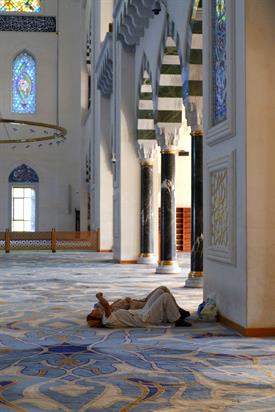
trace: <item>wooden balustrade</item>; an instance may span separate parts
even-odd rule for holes
[[[6,229],[5,234],[5,252],[8,253],[10,252],[10,233],[8,229]]]
[[[52,253],[56,253],[57,242],[56,241],[56,233],[55,228],[52,228],[51,235],[51,247]]]
[[[57,231],[54,227],[52,230],[48,232],[47,231],[41,232],[14,232],[7,229],[3,232],[0,232],[0,249],[4,250],[7,254],[12,250],[51,250],[53,254],[58,250],[84,250],[99,251],[99,231],[79,232]]]

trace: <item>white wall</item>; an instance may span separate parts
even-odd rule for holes
[[[111,112],[109,99],[101,97],[100,92],[97,87],[96,65],[101,49],[101,43],[104,39],[109,27],[109,24],[112,20],[112,14],[113,0],[94,0],[91,2],[91,24],[92,36],[91,75],[91,106],[86,123],[85,140],[86,138],[86,146],[91,145],[91,167],[92,171],[91,176],[91,181],[87,189],[91,194],[91,226],[93,230],[100,230],[100,250],[108,250],[112,249],[113,243],[113,237],[112,174],[110,162],[111,142]]]
[[[212,116],[211,87],[212,72],[210,68],[210,61],[212,42],[210,36],[211,24],[207,20],[211,7],[210,1],[204,3],[204,48],[203,52],[204,70],[204,128],[205,132],[204,141],[204,233],[205,237],[204,248],[204,298],[215,293],[221,315],[241,326],[245,327],[247,322],[246,269],[246,185],[245,96],[245,28],[244,0],[238,0],[235,4],[235,13],[233,19],[228,21],[233,23],[232,28],[227,34],[227,42],[232,44],[232,57],[228,58],[228,67],[232,69],[232,74],[227,76],[228,93],[232,93],[232,106],[228,101],[228,116],[232,115],[232,124],[225,129],[228,133],[224,132],[214,135],[215,128],[211,128],[211,122],[207,115]],[[227,205],[228,217],[233,216],[232,221],[228,220],[227,232],[229,241],[225,251],[226,256],[219,257],[219,247],[216,248],[214,256],[209,244],[210,240],[211,212],[210,204],[211,200],[211,188],[209,173],[212,165],[224,159],[233,159],[235,153],[235,163],[228,170],[233,176],[227,187],[229,198]],[[223,141],[216,140],[209,142],[209,135],[218,139],[220,135],[225,136]],[[228,7],[234,2],[228,2]]]
[[[58,13],[56,0],[47,0],[43,2],[42,14],[56,16],[59,34],[51,33],[7,32],[0,32],[0,110],[3,117],[20,118],[56,124],[59,120],[59,124],[68,130],[67,141],[59,146],[44,144],[40,149],[37,145],[33,145],[28,149],[18,144],[14,150],[8,147],[1,146],[0,161],[1,188],[0,209],[0,228],[3,229],[9,226],[8,177],[13,168],[23,163],[30,164],[38,174],[40,179],[39,190],[39,230],[48,230],[55,226],[57,229],[70,230],[74,229],[74,207],[79,208],[80,169],[80,150],[82,130],[81,126],[80,99],[81,29],[80,11],[81,5],[72,0],[60,0]],[[37,60],[38,74],[38,98],[37,113],[33,115],[14,115],[10,113],[11,62],[15,55],[22,49],[26,49],[34,55]],[[68,213],[68,184],[72,185],[72,214]]]
[[[115,219],[114,238],[114,259],[121,261],[136,260],[140,251],[139,228],[140,204],[140,166],[137,154],[137,150],[135,136],[135,128],[136,124],[135,115],[135,109],[134,90],[132,86],[134,81],[134,55],[125,51],[118,45],[117,59],[119,59],[118,66],[121,70],[116,79],[116,87],[118,91],[114,109],[119,119],[119,129],[117,129],[118,125],[114,125],[116,129],[115,133],[117,141],[117,156],[118,160],[117,171],[117,178],[115,183],[114,215]]]
[[[183,126],[182,128],[180,141],[179,144],[181,150],[184,150],[190,154],[187,156],[176,156],[176,179],[175,183],[176,189],[176,207],[191,207],[191,154],[191,131],[190,127]]]
[[[236,125],[232,137],[216,144],[208,145],[206,140],[204,147],[205,167],[204,183],[207,178],[207,170],[209,163],[235,151],[236,181],[235,191],[232,195],[236,204],[236,215],[228,231],[235,235],[234,249],[236,256],[235,262],[223,263],[211,258],[206,246],[204,254],[205,286],[205,296],[215,292],[221,315],[245,328],[275,328],[275,305],[274,301],[275,287],[273,268],[275,254],[273,234],[275,226],[274,214],[275,196],[273,181],[275,172],[274,159],[275,144],[273,139],[275,102],[273,90],[275,68],[274,45],[275,27],[274,29],[275,7],[274,1],[268,0],[264,2],[258,0],[240,1],[236,2],[232,31],[235,23],[235,31],[230,33],[235,35],[235,46],[231,64],[235,61],[234,70],[228,81],[228,87],[233,89],[232,102],[232,112]],[[206,228],[209,223],[209,202],[211,198],[208,186],[204,187],[204,216]],[[206,47],[204,56],[206,63],[204,79],[208,78],[207,65],[209,52],[206,33]],[[205,104],[209,104],[208,96],[206,87]]]
[[[265,328],[275,328],[275,305],[274,300],[275,288],[273,264],[275,255],[273,234],[275,223],[274,217],[275,195],[273,181],[275,173],[274,158],[275,145],[273,137],[275,112],[274,92],[273,88],[275,67],[274,46],[275,30],[274,26],[275,12],[275,5],[273,0],[259,1],[255,0],[241,1],[235,2],[235,29],[230,32],[228,39],[231,43],[234,52],[230,61],[234,70],[228,80],[228,87],[232,86],[232,107],[228,106],[229,113],[231,111],[236,124],[231,137],[216,143],[207,144],[207,138],[212,131],[207,130],[204,146],[204,183],[208,176],[207,172],[209,164],[235,152],[235,165],[233,169],[236,175],[232,182],[233,190],[231,197],[236,206],[235,215],[228,232],[234,236],[233,251],[237,257],[230,262],[223,263],[210,256],[210,250],[206,247],[204,253],[205,286],[204,291],[205,296],[215,292],[220,313],[225,318],[246,329],[250,329]],[[205,186],[204,191],[205,206],[204,211],[204,223],[207,229],[210,222],[209,209],[209,202],[211,198],[210,187]],[[210,43],[206,28],[205,39],[204,59],[205,64],[204,79],[210,78],[207,67]],[[205,104],[210,104],[208,90],[205,85]],[[207,119],[203,119],[207,129]],[[227,188],[232,192],[232,187]]]
[[[63,181],[66,187],[69,182],[72,186],[72,202],[73,214],[75,208],[80,209],[80,190],[85,183],[81,178],[81,148],[83,131],[81,121],[81,67],[83,55],[81,29],[81,4],[74,1],[60,0],[59,25],[60,35],[59,54],[60,58],[59,69],[59,88],[60,92],[59,97],[60,123],[68,127],[69,133],[66,145],[66,150],[62,159],[63,173]],[[64,219],[60,216],[61,225],[70,223]],[[74,224],[70,227],[74,228]]]
[[[275,227],[274,211],[275,207],[275,189],[274,185],[275,167],[274,157],[275,149],[274,131],[275,127],[275,101],[274,97],[275,83],[275,51],[274,47],[275,31],[275,4],[273,0],[258,1],[250,0],[246,2],[246,64],[247,74],[246,81],[247,115],[246,123],[247,131],[247,208],[248,212],[247,221],[248,299],[247,306],[248,315],[247,322],[248,327],[275,327],[275,279],[274,275],[275,243],[274,235]]]
[[[112,23],[113,1],[114,0],[95,0],[99,2],[100,6],[100,41],[103,42],[105,38],[106,33],[109,31],[109,24]]]
[[[101,96],[101,124],[100,147],[100,224],[100,250],[112,250],[113,246],[113,182],[111,156],[111,129],[110,118],[111,114],[110,99],[105,97]]]

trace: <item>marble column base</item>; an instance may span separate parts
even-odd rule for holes
[[[203,272],[190,272],[186,281],[184,287],[189,288],[203,288]]]
[[[179,266],[177,261],[161,261],[157,267],[155,273],[163,274],[176,273],[181,273],[182,271],[180,267]]]
[[[157,264],[157,258],[154,254],[148,253],[141,253],[138,259],[137,263],[140,264]]]

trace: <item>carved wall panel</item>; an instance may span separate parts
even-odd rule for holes
[[[207,164],[207,174],[208,206],[208,212],[206,242],[206,253],[208,258],[231,264],[235,264],[236,256],[236,237],[235,206],[236,202],[235,151],[226,156],[222,157]]]

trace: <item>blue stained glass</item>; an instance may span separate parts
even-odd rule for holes
[[[227,68],[226,53],[226,0],[213,0],[213,48],[212,52],[213,58],[213,122],[216,124],[226,120],[227,114],[227,81],[226,72]]]
[[[31,114],[36,112],[36,61],[31,55],[24,51],[17,56],[13,62],[12,87],[12,111],[15,113],[27,113]]]

